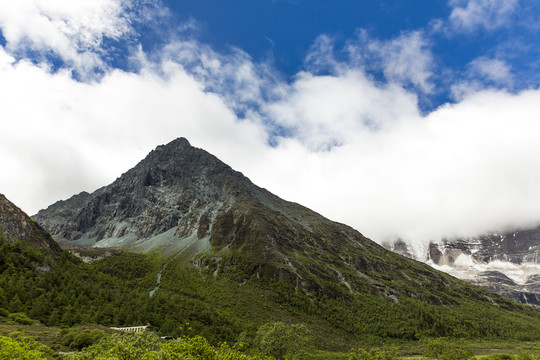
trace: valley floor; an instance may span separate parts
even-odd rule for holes
[[[204,338],[196,335],[169,341],[162,340],[155,334],[148,332],[138,334],[114,331],[107,327],[99,325],[77,326],[70,328],[49,327],[34,321],[30,324],[21,324],[17,318],[0,316],[0,359],[145,359],[206,359],[249,360],[286,358],[291,359],[336,359],[359,360],[435,359],[450,360],[472,359],[493,360],[540,360],[540,342],[492,341],[459,341],[441,338],[420,342],[413,342],[397,344],[391,341],[386,345],[369,348],[353,348],[348,352],[335,352],[314,350],[307,343],[304,348],[295,350],[295,354],[277,353],[275,357],[266,355],[258,349],[247,349],[239,344],[230,345],[222,344],[217,347],[211,344]]]

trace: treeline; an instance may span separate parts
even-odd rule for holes
[[[186,336],[172,340],[164,340],[150,332],[135,333],[119,332],[108,334],[101,330],[63,330],[64,341],[72,347],[70,352],[58,352],[17,331],[9,336],[0,336],[0,359],[40,360],[45,359],[86,360],[193,360],[197,359],[212,360],[283,360],[303,359],[384,360],[397,360],[404,357],[411,357],[395,347],[353,348],[343,353],[327,353],[317,352],[309,342],[309,332],[304,328],[283,323],[272,323],[260,328],[254,343],[247,347],[242,343],[229,344],[224,342],[215,347],[202,336]],[[462,342],[446,338],[431,338],[422,341],[414,357],[419,359],[456,360],[471,360],[475,358],[473,350]],[[540,360],[540,355],[520,350],[517,354],[497,353],[480,357],[484,360]],[[76,341],[79,336],[87,340],[84,344]]]
[[[212,346],[204,337],[186,337],[176,341],[163,342],[155,335],[151,333],[129,334],[130,333],[107,335],[103,336],[99,341],[82,349],[81,351],[60,355],[44,345],[39,343],[33,339],[18,333],[8,337],[0,336],[0,359],[19,359],[24,360],[61,359],[84,360],[89,359],[98,360],[112,359],[125,360],[167,360],[194,359],[217,360],[270,360],[275,358],[263,355],[248,355],[241,352],[237,349],[231,347],[224,343],[218,348]]]
[[[84,263],[66,251],[52,258],[25,242],[19,241],[12,244],[0,240],[0,313],[23,314],[46,325],[68,328],[78,324],[101,324],[107,326],[126,326],[143,325],[150,322],[160,334],[175,337],[200,335],[214,345],[224,341],[234,343],[241,337],[246,344],[253,340],[262,325],[271,322],[302,323],[312,330],[313,341],[321,349],[346,350],[351,347],[417,341],[426,337],[513,339],[519,341],[540,340],[540,312],[515,305],[519,311],[509,311],[496,306],[489,307],[470,300],[456,300],[454,305],[434,305],[406,297],[383,297],[366,294],[353,294],[345,288],[336,286],[333,294],[308,294],[288,283],[258,279],[252,270],[255,266],[245,261],[238,266],[222,264],[218,275],[212,267],[188,266],[180,260],[172,261],[163,273],[159,290],[150,298],[149,293],[156,285],[156,274],[167,260],[157,254],[117,253],[92,263]]]

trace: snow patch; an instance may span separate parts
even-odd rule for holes
[[[536,263],[525,263],[519,264],[498,260],[487,263],[481,263],[477,262],[469,255],[461,254],[455,259],[454,266],[446,265],[440,265],[434,264],[432,261],[426,262],[431,266],[436,269],[447,273],[455,277],[465,280],[472,280],[476,278],[476,276],[485,271],[496,271],[502,273],[519,285],[524,285],[529,277],[533,275],[540,274],[540,264]]]
[[[467,267],[472,266],[473,268],[476,264],[471,255],[463,254],[462,252],[454,261],[454,265],[460,267]]]

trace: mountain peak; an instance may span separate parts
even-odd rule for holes
[[[39,212],[34,218],[42,224],[61,241],[77,241],[79,245],[116,246],[129,244],[136,240],[148,239],[168,231],[165,243],[152,243],[151,247],[170,246],[177,248],[176,240],[191,236],[197,233],[203,238],[207,231],[198,231],[200,221],[206,222],[207,217],[215,218],[218,210],[235,202],[237,197],[246,195],[261,190],[246,178],[206,151],[191,146],[186,138],[178,138],[167,144],[158,146],[133,168],[124,173],[113,183],[85,197],[79,195]]]
[[[191,146],[188,140],[182,137],[180,137],[166,144],[160,145],[155,148],[149,155],[154,154],[159,154],[164,155],[162,154],[170,155],[179,154],[188,151],[194,150],[195,148]]]
[[[179,137],[164,145],[161,145],[157,146],[156,150],[164,149],[167,148],[184,149],[192,147],[188,140],[187,139],[183,137]]]
[[[157,146],[155,149],[150,152],[144,160],[139,163],[142,164],[151,164],[156,166],[162,164],[168,163],[181,160],[189,153],[194,151],[201,150],[192,147],[188,140],[182,137],[174,140],[166,144]]]

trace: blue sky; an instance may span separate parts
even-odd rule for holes
[[[0,191],[30,213],[83,190],[90,191],[113,181],[155,147],[183,135],[194,145],[206,149],[272,192],[305,205],[333,219],[350,224],[379,242],[398,237],[423,244],[429,239],[539,224],[540,220],[540,146],[536,135],[540,130],[540,45],[539,4],[522,0],[332,1],[275,0],[195,1],[121,0],[21,0],[0,3],[0,161],[6,171],[0,178]]]
[[[193,19],[199,22],[203,28],[199,34],[202,41],[210,43],[217,49],[225,50],[228,45],[238,47],[248,52],[257,62],[271,59],[276,67],[288,75],[293,75],[302,69],[305,56],[314,40],[321,34],[331,34],[341,41],[354,37],[355,31],[360,28],[368,29],[381,38],[393,38],[402,31],[413,30],[424,27],[433,18],[443,17],[450,12],[444,1],[379,1],[247,1],[230,2],[214,1],[186,1],[180,2],[170,1],[165,4],[182,19]]]

